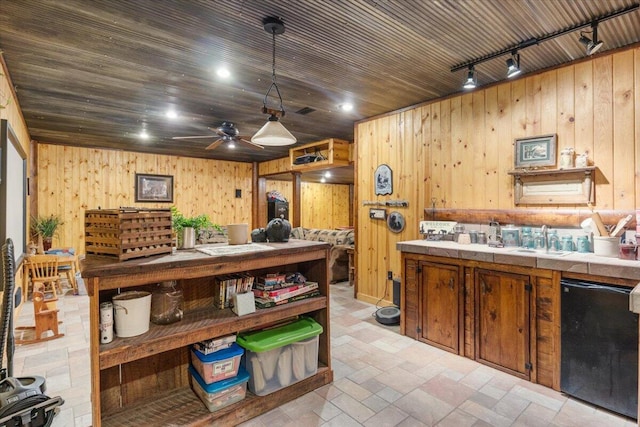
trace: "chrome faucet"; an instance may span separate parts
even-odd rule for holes
[[[542,243],[546,253],[547,252],[549,251],[548,236],[548,228],[546,225],[542,225],[541,230],[542,235],[543,237],[543,241]]]

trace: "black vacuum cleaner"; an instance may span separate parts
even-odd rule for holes
[[[13,377],[13,357],[15,346],[13,334],[13,319],[15,276],[15,264],[13,242],[8,238],[6,242],[2,247],[4,291],[0,324],[0,427],[35,427],[50,426],[64,400],[60,397],[51,398],[45,395],[46,385],[45,378],[39,376]],[[7,365],[4,368],[3,359],[5,352],[6,345]]]

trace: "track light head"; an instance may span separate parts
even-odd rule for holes
[[[463,85],[464,90],[465,89],[472,89],[476,88],[477,84],[477,77],[474,66],[470,65],[468,70],[467,77]]]
[[[581,35],[580,39],[579,37],[579,42],[585,46],[587,55],[591,55],[597,52],[603,45],[603,41],[593,40],[593,41],[589,38],[583,35]]]
[[[580,39],[579,37],[579,42],[585,46],[587,55],[592,55],[598,51],[603,45],[603,41],[598,40],[597,29],[598,25],[597,22],[592,25],[593,40],[586,36],[584,32],[581,32]]]
[[[520,62],[520,55],[514,52],[511,57],[507,59],[506,63],[507,67],[507,78],[511,78],[521,73]]]

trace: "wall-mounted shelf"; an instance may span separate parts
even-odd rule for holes
[[[295,147],[289,150],[290,156],[291,170],[303,172],[309,171],[329,169],[335,167],[350,165],[349,145],[348,141],[332,138],[327,139]],[[295,160],[300,157],[306,155],[317,156],[318,160],[303,164],[294,164]]]
[[[508,171],[508,174],[514,176],[515,181],[514,196],[515,205],[523,204],[536,205],[558,205],[595,204],[595,188],[593,184],[596,167],[592,167],[565,169],[545,169],[529,170],[525,169]]]

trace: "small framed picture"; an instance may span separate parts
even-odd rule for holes
[[[399,233],[404,230],[405,226],[405,220],[403,215],[400,212],[394,211],[389,214],[387,218],[387,223],[389,230],[395,233]]]
[[[141,174],[135,173],[135,202],[173,202],[173,176],[165,175],[159,175]]]
[[[386,209],[374,208],[370,208],[370,219],[374,219],[385,220],[386,218]]]
[[[390,167],[385,164],[380,164],[375,171],[374,175],[375,195],[387,195],[392,194],[393,190],[393,186],[392,171]]]
[[[515,139],[515,168],[527,168],[543,166],[556,166],[556,134]]]

